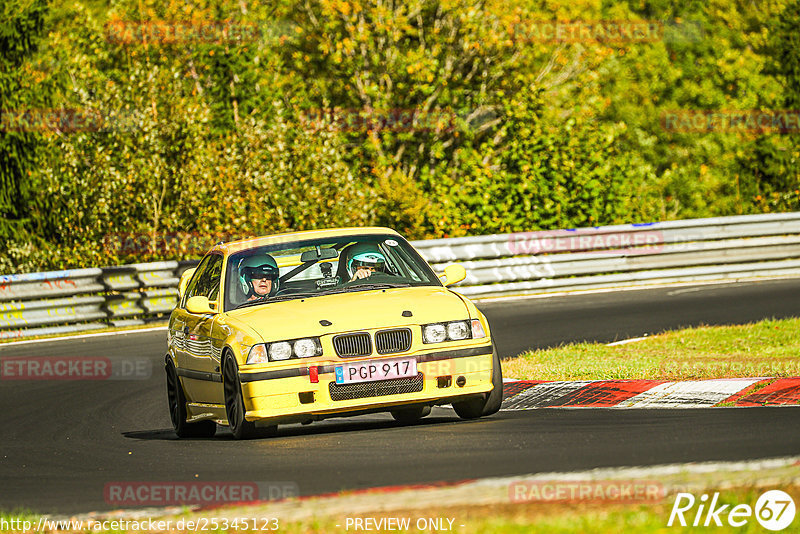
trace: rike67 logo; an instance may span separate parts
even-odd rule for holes
[[[733,527],[743,527],[754,517],[763,528],[773,531],[780,531],[791,525],[795,517],[796,511],[795,504],[791,496],[780,490],[771,490],[762,494],[757,501],[754,508],[749,505],[743,504],[735,505],[719,503],[719,492],[715,493],[710,497],[706,494],[701,495],[699,499],[689,493],[678,493],[668,521],[667,526],[679,525],[684,527],[689,526],[723,526],[724,522]]]

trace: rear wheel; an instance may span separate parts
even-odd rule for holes
[[[493,346],[493,360],[492,380],[493,388],[489,393],[481,397],[464,401],[452,403],[453,407],[458,416],[464,419],[473,419],[494,414],[499,411],[502,403],[503,389],[502,371],[499,357],[495,348]]]
[[[398,422],[402,424],[414,424],[431,413],[431,406],[419,406],[421,407],[416,407],[393,410],[391,412],[392,417]]]
[[[274,434],[277,429],[277,425],[260,428],[253,423],[245,419],[245,409],[237,365],[234,358],[228,353],[223,363],[223,384],[226,413],[231,432],[236,439],[249,439],[255,437],[265,437]]]
[[[192,423],[187,422],[186,399],[172,359],[167,359],[165,366],[167,382],[167,393],[170,416],[174,430],[177,436],[181,438],[198,437],[213,437],[216,431],[216,422],[208,420]]]

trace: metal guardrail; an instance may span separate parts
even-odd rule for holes
[[[60,271],[19,275],[0,276],[0,339],[5,339],[93,330],[114,326],[138,325],[168,313],[177,305],[178,261],[128,265],[116,267]]]
[[[459,261],[467,270],[467,278],[456,287],[459,292],[469,296],[482,297],[669,283],[777,276],[800,276],[800,213],[786,213],[701,219],[566,230],[528,232],[413,242],[414,246],[439,271],[447,263]]]
[[[0,276],[0,302],[27,299],[31,296],[42,295],[50,297],[64,296],[101,291],[104,286],[97,280],[102,269],[83,269]]]
[[[411,242],[438,272],[448,263],[459,262],[467,269],[467,278],[455,287],[458,292],[473,297],[483,297],[701,281],[783,276],[800,276],[800,212],[714,218],[551,231],[540,231]],[[90,330],[112,326],[138,324],[164,317],[177,304],[177,285],[181,274],[197,261],[168,261],[110,267],[0,276],[0,339]]]

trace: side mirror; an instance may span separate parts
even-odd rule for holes
[[[186,304],[186,308],[189,313],[201,315],[208,314],[216,314],[217,312],[211,308],[208,298],[204,296],[196,296],[189,298]]]
[[[187,270],[181,275],[178,288],[178,300],[180,301],[186,290],[188,284],[196,270],[196,267]]]
[[[444,272],[445,279],[443,282],[446,287],[450,286],[462,281],[466,278],[466,270],[462,265],[458,264],[452,264],[445,267]]]

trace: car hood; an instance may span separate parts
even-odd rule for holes
[[[468,309],[460,297],[444,287],[419,287],[397,288],[338,294],[271,303],[232,311],[227,314],[229,323],[240,322],[256,331],[265,342],[368,329],[422,324],[468,318]],[[321,321],[329,321],[332,325],[322,326]],[[411,316],[405,317],[402,312],[411,312]]]

